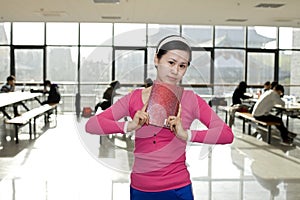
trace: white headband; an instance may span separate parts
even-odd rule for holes
[[[186,39],[182,37],[178,36],[171,36],[169,37],[168,37],[160,43],[160,44],[157,49],[157,53],[161,48],[162,46],[169,42],[174,41],[179,41],[184,43],[188,46],[190,46]]]

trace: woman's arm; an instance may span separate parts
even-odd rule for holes
[[[120,122],[119,120],[124,117],[129,115],[129,104],[132,93],[131,93],[127,95],[118,100],[117,102],[107,109],[99,114],[91,117],[87,122],[85,128],[86,132],[93,134],[97,134],[101,135],[115,133],[122,133],[126,132],[124,130],[125,122]]]
[[[195,109],[188,111],[194,113],[194,116],[202,122],[207,128],[207,130],[191,130],[191,141],[194,142],[199,142],[209,144],[225,144],[232,143],[234,137],[231,128],[219,117],[203,99],[199,96],[195,94],[194,93],[195,97],[193,98],[192,98],[196,106],[190,106],[194,108]]]

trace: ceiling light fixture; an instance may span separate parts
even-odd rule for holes
[[[119,16],[101,16],[102,19],[109,20],[118,20],[122,18]]]
[[[236,19],[232,18],[234,19],[228,19],[225,21],[230,22],[245,22],[249,20],[247,19]]]
[[[111,3],[116,4],[120,3],[120,0],[93,0],[95,4],[96,3]]]
[[[262,3],[258,4],[254,7],[261,8],[278,8],[283,6],[286,4],[274,3]]]

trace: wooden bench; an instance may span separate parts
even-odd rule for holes
[[[44,115],[45,119],[45,125],[48,121],[49,113],[52,111],[56,112],[55,113],[56,116],[57,114],[57,104],[44,104],[46,105],[42,105],[39,107],[34,108],[24,113],[20,116],[15,117],[11,119],[6,120],[5,123],[9,124],[13,124],[15,127],[15,142],[17,143],[19,142],[18,138],[18,134],[19,128],[26,125],[27,124],[29,124],[29,130],[30,140],[32,137],[32,121],[33,119],[34,131],[34,135],[36,132],[36,119],[39,117]]]
[[[251,124],[261,125],[262,126],[267,127],[267,141],[269,145],[271,142],[271,126],[274,125],[280,125],[280,123],[276,122],[266,122],[258,120],[253,117],[251,113],[243,112],[235,112],[235,116],[237,116],[243,119],[243,133],[245,133],[245,124],[248,123],[248,135],[251,135]]]

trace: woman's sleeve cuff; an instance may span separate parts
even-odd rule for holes
[[[123,131],[125,133],[127,133],[127,130],[129,121],[125,121]]]
[[[191,130],[187,130],[187,136],[188,134],[187,142],[191,142],[192,135]]]

